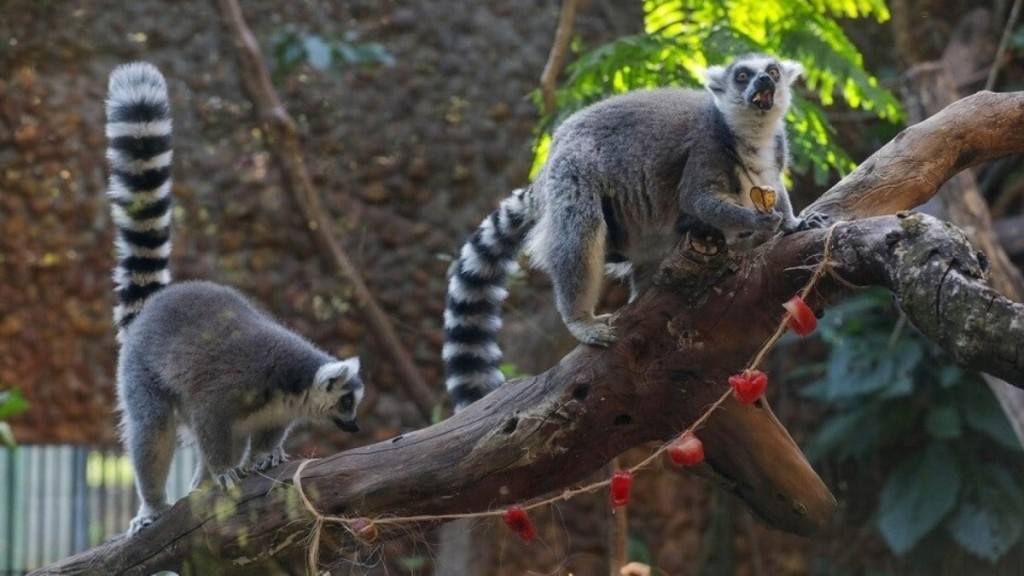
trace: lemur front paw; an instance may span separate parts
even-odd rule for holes
[[[276,467],[282,463],[288,461],[288,456],[280,446],[270,452],[258,455],[252,460],[252,469],[261,473]]]
[[[832,222],[831,217],[825,214],[814,212],[812,212],[800,220],[798,230],[803,230],[828,227]]]
[[[584,319],[576,319],[565,322],[567,327],[574,337],[582,343],[592,345],[607,347],[616,341],[617,337],[615,333],[614,328],[610,326],[611,314],[602,314],[604,315],[594,316]]]
[[[831,224],[831,218],[825,214],[817,213],[809,213],[806,217],[800,218],[795,218],[792,223],[783,226],[782,230],[784,234],[791,234],[791,233],[813,229],[825,228]]]
[[[151,514],[137,516],[131,520],[127,531],[126,536],[130,538],[136,535],[143,529],[153,523],[160,515],[160,513],[153,513]]]
[[[785,224],[783,215],[778,212],[764,213],[758,212],[755,217],[755,229],[760,230],[766,230],[773,231],[782,228]]]
[[[241,483],[241,480],[247,475],[247,471],[242,467],[235,467],[214,475],[215,482],[223,489],[229,489]]]

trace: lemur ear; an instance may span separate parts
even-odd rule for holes
[[[328,392],[331,392],[335,384],[343,384],[351,380],[353,376],[357,375],[360,367],[360,365],[358,357],[352,357],[345,360],[326,364],[320,367],[314,379],[315,385]]]
[[[784,73],[784,77],[788,79],[788,83],[792,83],[804,74],[804,68],[802,64],[796,61],[790,60],[784,60],[780,63]]]
[[[726,84],[725,80],[726,70],[724,66],[712,66],[705,70],[703,73],[704,86],[713,93],[719,93],[724,92]]]
[[[349,358],[342,361],[341,364],[345,366],[347,370],[345,378],[346,380],[359,373],[360,367],[360,361],[357,355]]]

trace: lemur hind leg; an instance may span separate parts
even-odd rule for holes
[[[608,346],[616,340],[614,329],[609,325],[610,315],[595,316],[594,311],[599,300],[604,277],[605,253],[607,226],[604,220],[599,198],[581,183],[581,178],[572,174],[552,179],[547,183],[551,205],[549,213],[537,226],[545,226],[542,260],[552,280],[558,309],[568,329],[582,343],[603,346]]]
[[[132,390],[125,394],[125,411],[122,430],[125,445],[131,457],[135,475],[135,483],[141,502],[139,510],[129,525],[128,535],[133,536],[157,519],[169,506],[166,495],[166,483],[176,444],[176,427],[171,406],[164,398],[152,393],[144,386],[131,386]]]
[[[221,487],[227,489],[239,484],[246,473],[245,469],[239,465],[242,456],[240,447],[232,435],[232,422],[213,410],[195,409],[191,417],[191,427],[201,454],[201,465],[207,468],[205,472]]]

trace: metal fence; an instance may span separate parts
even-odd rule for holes
[[[129,460],[119,447],[60,445],[56,446],[21,446],[14,449],[0,448],[0,576],[20,575],[101,543],[108,538],[125,531],[139,504],[134,488],[132,469]],[[178,448],[172,467],[168,484],[168,494],[172,502],[188,493],[198,454],[193,447]]]

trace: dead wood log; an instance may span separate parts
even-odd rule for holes
[[[745,366],[779,321],[779,304],[800,289],[821,257],[828,234],[833,273],[818,285],[809,303],[820,309],[855,285],[883,285],[892,291],[914,324],[967,367],[983,369],[1024,388],[1024,356],[1021,352],[1024,308],[984,285],[984,268],[960,230],[924,215],[870,218],[839,223],[832,231],[812,230],[777,239],[747,254],[699,251],[685,244],[664,262],[654,285],[615,320],[623,338],[609,349],[579,346],[545,374],[512,382],[447,421],[403,436],[308,463],[299,478],[319,515],[372,518],[449,514],[494,509],[575,486],[617,454],[645,442],[668,439],[693,422],[724,391],[726,376]],[[138,538],[112,542],[36,572],[40,574],[147,574],[157,571],[240,574],[302,571],[313,517],[300,503],[291,479],[300,463],[289,463],[266,477],[249,478],[235,494],[204,490],[183,499]],[[843,220],[908,209],[934,195],[939,185],[960,170],[987,159],[1024,151],[1024,94],[979,94],[955,103],[934,117],[906,130],[811,207]],[[836,502],[763,401],[750,407],[729,400],[699,430],[708,458],[696,471],[723,484],[769,524],[798,534],[820,530],[832,516]],[[320,563],[330,563],[361,544],[344,525],[326,523]],[[431,524],[424,520],[395,528],[381,523],[380,538]]]

